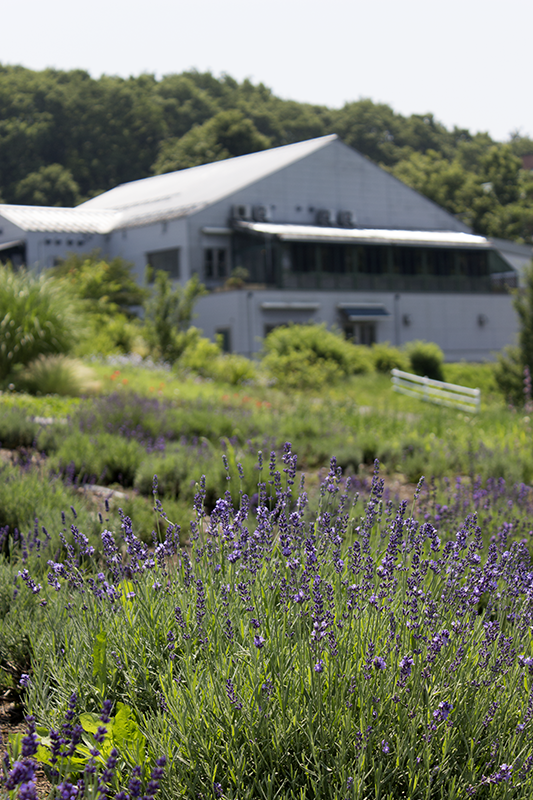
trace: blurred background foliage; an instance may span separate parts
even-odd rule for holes
[[[473,227],[478,233],[529,242],[533,234],[533,175],[522,167],[521,157],[533,153],[533,141],[516,131],[506,143],[496,142],[486,133],[457,128],[449,130],[429,113],[405,117],[388,106],[364,98],[337,109],[280,99],[262,84],[193,71],[157,77],[146,74],[126,79],[105,76],[95,79],[82,70],[62,71],[52,69],[33,71],[20,66],[0,66],[0,200],[6,203],[71,206],[125,182],[336,132],[342,140]]]

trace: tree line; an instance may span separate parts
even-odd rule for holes
[[[472,133],[466,129],[449,130],[430,113],[402,116],[389,106],[363,99],[345,104],[341,109],[280,99],[262,84],[192,71],[157,78],[149,73],[125,79],[106,75],[94,80],[85,70],[53,70],[33,71],[20,66],[0,66],[0,202],[69,207],[125,182],[336,132],[343,141],[473,227],[477,233],[531,243],[533,235],[533,173],[522,169],[522,155],[533,154],[533,140],[514,132],[506,142],[496,142],[486,133]]]

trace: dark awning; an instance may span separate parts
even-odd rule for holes
[[[390,316],[390,313],[383,304],[367,303],[361,303],[359,304],[339,304],[338,309],[347,317],[349,321],[357,321],[372,320]]]
[[[25,244],[24,240],[15,240],[17,241],[13,241],[4,243],[0,243],[0,251],[3,251],[15,248],[24,246]]]

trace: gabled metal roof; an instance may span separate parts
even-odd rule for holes
[[[75,208],[62,208],[0,204],[0,216],[25,231],[86,233],[96,233],[103,234],[108,233],[120,225],[120,213],[109,210],[85,210],[81,207]]]
[[[345,243],[386,244],[416,245],[420,246],[492,248],[489,240],[482,236],[455,231],[423,231],[409,230],[365,229],[358,228],[354,229],[327,227],[308,225],[268,223],[260,223],[240,221],[236,225],[236,229],[252,233],[276,236],[284,241]]]
[[[214,203],[265,177],[278,171],[337,140],[337,136],[333,134],[306,141],[152,177],[121,185],[80,205],[79,210],[95,210],[110,209],[121,212],[121,227],[146,224],[187,215]]]

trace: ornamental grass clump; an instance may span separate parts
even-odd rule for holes
[[[83,323],[72,299],[56,281],[44,277],[38,278],[26,272],[15,272],[7,266],[0,265],[0,382],[12,377],[16,380],[14,373],[17,367],[25,366],[41,355],[62,354],[70,352],[80,335],[80,329]]]
[[[320,491],[318,510],[311,512],[304,484],[296,491],[296,456],[286,444],[279,469],[273,453],[267,467],[259,454],[260,479],[255,507],[244,492],[235,505],[228,490],[207,517],[204,506],[205,482],[201,479],[194,502],[190,547],[179,547],[179,530],[165,517],[154,482],[155,502],[165,534],[151,548],[138,539],[131,519],[123,515],[120,535],[104,529],[99,552],[85,552],[79,530],[72,531],[77,552],[66,536],[62,553],[46,553],[50,570],[46,581],[33,579],[30,566],[19,570],[16,585],[44,613],[32,636],[33,662],[24,700],[41,724],[55,729],[73,691],[82,709],[94,713],[106,698],[129,707],[146,740],[148,761],[163,751],[169,763],[164,797],[289,798],[401,798],[526,797],[533,791],[533,567],[527,541],[485,535],[473,513],[442,536],[427,506],[418,517],[419,487],[412,507],[387,501],[377,467],[364,509],[333,459]]]

